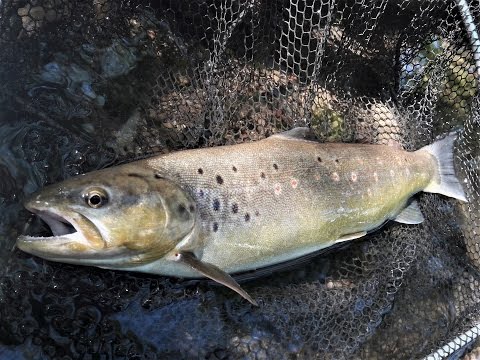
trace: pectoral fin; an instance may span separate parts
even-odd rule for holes
[[[363,231],[355,233],[345,235],[335,241],[335,243],[338,243],[355,239],[365,236],[367,233],[366,231]]]
[[[200,261],[192,252],[179,252],[175,260],[182,262],[190,267],[202,275],[230,288],[254,305],[258,306],[257,302],[251,298],[249,294],[241,288],[239,284],[228,274],[214,265],[212,264]]]
[[[393,220],[400,223],[409,224],[419,224],[423,222],[424,218],[418,205],[417,201],[414,200],[397,215]]]

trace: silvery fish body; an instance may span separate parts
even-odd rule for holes
[[[421,191],[436,192],[465,201],[463,190],[453,174],[453,135],[415,152],[408,152],[393,146],[357,144],[324,144],[304,139],[306,128],[297,129],[256,142],[228,146],[181,151],[87,174],[50,187],[32,197],[26,206],[47,220],[55,235],[47,249],[45,238],[20,237],[18,244],[21,249],[51,260],[182,277],[207,276],[241,292],[226,273],[234,273],[261,268],[294,259],[340,242],[357,238],[391,220],[413,224],[422,222],[423,218],[411,196]],[[68,235],[57,221],[71,224],[77,232]],[[53,246],[60,238],[62,246]]]

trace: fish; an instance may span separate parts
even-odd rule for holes
[[[258,305],[231,275],[289,262],[337,244],[363,237],[391,220],[405,224],[420,224],[425,220],[413,195],[422,192],[436,193],[466,202],[465,194],[454,170],[455,132],[412,153],[396,146],[348,143],[322,143],[309,139],[310,128],[295,128],[259,141],[233,145],[178,151],[80,175],[46,187],[31,195],[24,203],[26,209],[40,217],[51,228],[52,236],[37,236],[21,235],[15,244],[23,251],[51,261],[184,278],[209,278],[235,291],[254,305]]]

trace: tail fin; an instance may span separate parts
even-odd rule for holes
[[[446,137],[420,149],[420,150],[425,150],[436,158],[438,165],[438,173],[439,177],[431,182],[423,191],[442,194],[462,201],[467,202],[463,188],[455,174],[454,165],[454,142],[457,137],[457,133],[450,133]]]

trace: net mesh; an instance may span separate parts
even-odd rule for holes
[[[480,323],[480,211],[479,206],[480,112],[475,47],[478,36],[473,26],[480,9],[477,1],[407,1],[263,0],[161,1],[157,2],[98,0],[5,0],[0,3],[0,177],[0,249],[0,358],[116,358],[120,359],[189,358],[222,359],[246,358],[399,359],[457,355],[467,352],[477,333],[452,346],[451,341]],[[292,127],[310,125],[320,141],[399,144],[414,150],[455,129],[461,134],[457,143],[457,172],[463,181],[469,202],[464,205],[434,194],[421,194],[418,200],[427,221],[415,226],[392,224],[344,248],[315,258],[297,268],[247,282],[243,286],[261,305],[255,309],[230,291],[205,281],[191,281],[51,263],[10,249],[29,217],[19,201],[39,187],[84,172],[174,150],[256,141]],[[473,358],[480,350],[474,349],[465,359]]]

